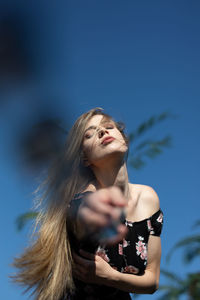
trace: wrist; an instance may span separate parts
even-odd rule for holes
[[[120,280],[121,273],[113,268],[111,266],[111,269],[108,277],[106,283],[107,286],[114,287],[116,288],[117,286],[117,284]]]

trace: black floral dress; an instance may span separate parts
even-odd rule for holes
[[[120,272],[138,275],[138,276],[144,274],[148,259],[148,240],[150,235],[160,236],[162,230],[163,220],[163,214],[160,209],[149,218],[136,222],[131,222],[127,220],[123,220],[128,229],[126,237],[119,243],[111,247],[105,247],[99,246],[97,241],[88,237],[80,243],[76,239],[72,231],[70,234],[71,243],[73,249],[78,252],[79,249],[82,248],[87,251],[95,253],[100,256],[115,269]],[[76,279],[75,282],[76,290],[74,294],[68,295],[66,299],[75,300],[82,300],[121,299],[131,299],[129,293],[110,287],[84,283]],[[71,205],[73,211],[77,211],[77,209],[83,199],[88,192],[87,193],[81,194],[74,198]]]

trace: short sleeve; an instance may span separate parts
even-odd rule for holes
[[[150,235],[156,236],[160,236],[162,231],[163,223],[163,212],[160,210],[159,210],[148,219],[147,222],[148,229],[150,233]]]

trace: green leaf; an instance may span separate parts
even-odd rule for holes
[[[162,153],[162,150],[158,148],[156,144],[151,144],[149,149],[148,149],[143,153],[150,158],[154,158],[158,155]]]
[[[17,217],[16,221],[17,229],[18,231],[22,230],[29,220],[32,220],[36,218],[38,214],[38,212],[29,212],[25,213]]]
[[[145,161],[140,158],[142,157],[136,156],[138,157],[133,157],[129,158],[129,163],[134,169],[138,170],[142,168],[147,163],[143,162]]]
[[[192,228],[194,229],[199,226],[200,226],[200,220],[197,220],[194,224]]]
[[[170,280],[177,283],[182,284],[183,282],[183,280],[177,275],[176,274],[166,270],[162,269],[161,270],[161,274],[168,278]]]
[[[181,299],[178,297],[180,297],[180,293],[177,292],[173,290],[172,290],[168,292],[163,295],[156,300],[177,300]]]
[[[151,140],[146,140],[142,142],[136,147],[135,147],[134,151],[139,151],[146,147],[150,147],[151,148],[156,147],[158,148],[163,147],[167,147],[171,146],[171,136],[167,135],[169,136],[167,136],[162,139],[157,141]]]
[[[135,138],[135,134],[133,132],[129,134],[128,137],[129,143],[133,142]]]
[[[165,120],[166,119],[170,117],[172,117],[172,115],[168,112],[164,112],[159,115],[157,116],[151,116],[148,120],[144,122],[140,125],[138,127],[135,131],[134,133],[134,137],[138,137],[145,132],[150,129],[158,123]]]
[[[151,125],[152,126],[148,126],[148,122],[145,122],[141,124],[138,128],[136,132],[136,135],[139,136],[140,135],[145,131],[151,127],[153,126]]]
[[[162,121],[169,117],[169,116],[173,116],[167,111],[166,111],[162,113],[158,116],[158,121]]]
[[[197,300],[199,300],[200,298],[199,299],[200,293],[200,273],[190,273],[192,274],[188,274],[187,279],[188,277],[188,294],[190,295],[190,299]]]
[[[181,240],[177,243],[174,246],[170,251],[171,252],[167,255],[166,259],[168,263],[169,262],[172,255],[176,249],[181,247],[190,246],[191,248],[191,245],[196,243],[200,243],[200,235],[196,235],[188,237],[187,237]]]
[[[145,148],[145,147],[150,145],[151,144],[155,142],[152,140],[146,140],[142,142],[136,147],[135,146],[135,151],[141,150],[141,149]]]
[[[200,245],[197,246],[192,248],[191,247],[188,249],[186,251],[184,255],[184,259],[185,263],[189,263],[195,258],[198,256],[200,256]]]
[[[161,140],[156,143],[160,146],[171,147],[172,141],[172,139],[170,135],[168,135]]]

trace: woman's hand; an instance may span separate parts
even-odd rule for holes
[[[123,212],[123,208],[127,205],[127,201],[124,197],[120,189],[116,187],[111,187],[109,188],[101,189],[95,192],[88,195],[81,204],[79,208],[78,215],[78,222],[80,228],[84,228],[86,233],[93,233],[95,234],[100,232],[103,233],[103,230],[111,226],[115,229],[113,235],[108,237],[104,237],[102,233],[100,236],[99,241],[102,244],[112,245],[118,242],[124,238],[127,232],[126,226],[120,223],[120,218]]]
[[[80,252],[81,256],[77,255],[78,254],[73,253],[74,262],[73,269],[73,273],[74,277],[86,283],[100,284],[104,284],[104,286],[109,279],[110,278],[112,278],[114,272],[116,272],[103,258],[98,255],[93,254],[80,250]]]

